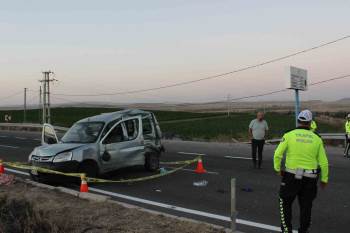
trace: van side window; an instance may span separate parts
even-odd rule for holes
[[[108,132],[120,119],[115,119],[117,120],[114,120],[108,123],[108,124],[105,128],[101,135],[101,138],[103,138]]]
[[[136,119],[132,119],[130,120],[124,121],[125,126],[128,136],[128,140],[132,140],[136,139],[139,133],[139,121]]]
[[[151,134],[153,133],[153,129],[151,121],[152,120],[148,117],[142,119],[143,127],[143,134],[146,135]]]
[[[123,132],[122,125],[120,124],[118,124],[110,133],[106,138],[103,143],[106,144],[118,143],[119,142],[125,141],[125,137]]]

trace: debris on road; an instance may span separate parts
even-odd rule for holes
[[[228,191],[223,189],[217,189],[217,192],[223,194],[228,193]]]
[[[164,174],[168,171],[163,167],[162,167],[158,170],[160,170],[160,174]]]
[[[193,186],[200,187],[204,187],[208,185],[208,181],[204,180],[196,182],[193,182]]]
[[[165,232],[170,233],[184,232],[189,233],[225,233],[224,229],[214,227],[210,225],[186,220],[151,212],[137,208],[124,206],[113,202],[96,202],[83,200],[73,196],[53,190],[38,187],[16,180],[16,183],[9,186],[2,186],[0,190],[0,232],[54,233],[63,232],[70,233],[77,232],[100,233],[114,232],[137,233],[161,233]]]
[[[248,192],[253,192],[253,189],[249,187],[245,187],[241,189],[241,191]]]

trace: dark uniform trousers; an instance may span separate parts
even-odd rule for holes
[[[299,233],[307,233],[309,228],[311,224],[311,219],[312,201],[316,198],[317,192],[317,178],[302,177],[302,179],[295,179],[295,175],[291,173],[286,172],[283,176],[280,188],[279,198],[279,202],[281,219],[281,228],[283,233],[292,233],[292,204],[297,196],[300,208],[300,224]]]
[[[348,134],[345,135],[346,139],[346,144],[344,154],[345,157],[349,157],[350,142],[350,137],[349,139]]]

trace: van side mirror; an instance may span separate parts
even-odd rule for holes
[[[56,144],[57,143],[55,139],[51,137],[46,137],[46,140],[44,141],[48,142],[46,143],[51,145],[52,144]]]

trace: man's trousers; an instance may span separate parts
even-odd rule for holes
[[[258,167],[260,168],[262,163],[263,151],[264,146],[265,142],[265,140],[260,140],[252,139],[252,158],[254,167],[256,167],[257,163],[257,151],[258,153]]]

